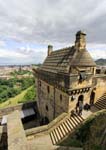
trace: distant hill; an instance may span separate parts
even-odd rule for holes
[[[99,59],[95,61],[97,65],[106,65],[106,59],[101,59],[103,58]]]

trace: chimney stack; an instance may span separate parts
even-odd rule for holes
[[[48,57],[50,55],[53,50],[53,46],[52,45],[48,45]]]
[[[85,50],[86,48],[86,37],[85,39],[86,35],[84,32],[80,31],[79,30],[76,34],[75,48],[79,50]]]

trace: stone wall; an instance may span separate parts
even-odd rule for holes
[[[72,100],[72,96],[70,96],[69,101],[69,112],[75,108],[78,101],[79,96],[83,95],[83,104],[88,103],[89,105],[90,100],[91,90],[87,92],[84,92],[74,95],[74,100]]]
[[[69,96],[65,93],[60,90],[59,90],[53,86],[39,79],[38,78],[37,83],[38,101],[38,108],[41,116],[43,117],[47,117],[49,120],[50,121],[52,120],[59,115],[64,112],[67,112],[68,111],[69,103]]]
[[[55,89],[55,117],[56,117],[62,113],[64,112],[68,112],[69,108],[69,95],[64,92],[60,91],[62,90]]]
[[[54,90],[53,86],[51,86],[45,82],[41,80],[38,80],[37,83],[38,100],[37,102],[39,111],[41,116],[43,117],[47,117],[49,120],[49,121],[53,120],[54,114]],[[47,87],[49,86],[49,93],[48,93],[47,89],[48,91]]]
[[[21,150],[19,149],[26,150],[27,148],[27,141],[26,137],[22,124],[20,117],[20,115],[19,111],[14,111],[14,112],[8,115],[7,122],[8,139],[8,150]]]
[[[68,88],[74,89],[81,88],[85,87],[92,86],[92,80],[93,74],[86,74],[86,79],[81,82],[79,80],[79,76],[77,75],[70,76],[70,87]]]
[[[32,107],[36,107],[36,102],[34,101],[30,102],[29,102],[16,105],[17,106],[8,107],[0,109],[0,118],[4,115],[6,115],[14,111],[15,110],[19,110],[19,111],[23,109],[26,109]]]
[[[102,96],[105,91],[106,93],[106,75],[95,75],[95,68],[91,68],[93,67],[89,68],[91,71],[89,74],[88,72],[85,74],[86,78],[80,82],[79,81],[79,76],[78,74],[67,76],[67,85],[69,86],[64,85],[65,82],[66,84],[65,77],[63,81],[61,79],[61,82],[58,82],[58,86],[47,82],[42,80],[41,80],[40,76],[36,81],[37,81],[37,91],[38,97],[37,95],[38,101],[38,105],[39,111],[42,117],[46,117],[51,121],[56,117],[62,113],[65,112],[69,112],[76,107],[76,105],[80,96],[83,95],[83,104],[87,103],[90,104],[92,99],[91,97],[93,92],[95,94],[93,102],[95,103],[98,99],[98,98]],[[59,86],[60,84],[60,87],[64,87],[63,88],[59,88]],[[48,93],[48,89],[49,87],[49,91]]]
[[[96,86],[94,87],[96,87],[95,94],[95,103],[106,91],[106,75],[99,75],[95,77],[96,82]]]

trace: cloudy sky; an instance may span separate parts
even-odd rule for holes
[[[47,45],[52,44],[55,49],[63,47],[70,46],[74,44],[75,38],[75,33],[79,30],[84,30],[87,34],[87,48],[90,53],[94,59],[102,58],[106,58],[106,0],[84,0],[86,1],[78,0],[0,0],[0,65],[5,64],[24,64],[39,63],[43,61],[47,54]]]

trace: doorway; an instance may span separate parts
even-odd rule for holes
[[[82,115],[83,105],[84,96],[82,95],[81,94],[78,98],[78,100],[76,104],[76,112],[78,115]]]
[[[81,94],[78,98],[78,103],[80,100],[83,104],[84,96],[82,95]]]
[[[90,97],[90,105],[93,105],[94,103],[95,97],[95,93],[96,92],[92,91]]]

